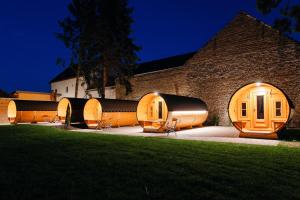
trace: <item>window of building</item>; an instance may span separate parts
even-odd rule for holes
[[[162,114],[163,116],[162,111],[163,113],[162,108],[162,101],[157,102],[159,103],[158,106],[158,119],[162,119]]]
[[[276,106],[275,104],[276,108],[276,116],[279,117],[283,114],[281,114],[282,112],[281,113],[282,106],[281,101],[276,101]]]
[[[65,91],[66,91],[67,94],[68,92],[68,88],[67,86]]]
[[[243,101],[241,108],[242,117],[247,117],[247,104],[244,102]]]

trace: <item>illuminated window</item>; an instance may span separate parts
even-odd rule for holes
[[[246,117],[247,115],[247,104],[246,103],[242,103],[242,108],[241,106],[242,110],[241,109],[242,113],[241,111],[242,114],[242,117]]]
[[[281,116],[281,112],[282,106],[281,101],[277,101],[275,107],[276,105],[276,115],[277,117]]]
[[[158,108],[158,118],[161,119],[162,119],[162,103],[163,102],[159,101]]]

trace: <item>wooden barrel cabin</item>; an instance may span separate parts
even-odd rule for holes
[[[228,109],[229,116],[233,125],[240,131],[240,136],[243,137],[270,138],[277,139],[277,133],[282,129],[283,129],[291,117],[294,106],[285,93],[280,89],[275,86],[268,83],[262,83],[258,82],[245,85],[236,91],[231,98]]]
[[[99,128],[107,126],[112,127],[129,126],[133,126],[138,124],[136,116],[136,110],[138,102],[136,101],[123,100],[109,99],[98,99],[94,98],[87,101],[84,108],[84,118],[85,122],[89,128],[95,128],[99,127]]]
[[[69,105],[70,113],[70,117],[71,123],[84,123],[83,111],[85,104],[88,100],[89,99],[75,98],[64,98],[60,100],[57,107],[57,111],[59,119],[62,123],[65,123],[67,112],[68,107]]]
[[[57,114],[57,102],[51,101],[40,101],[20,100],[11,100],[8,105],[7,113],[9,122],[13,124],[20,123],[30,123],[47,122],[51,122],[55,121]]]
[[[149,93],[142,97],[138,103],[137,112],[137,118],[139,123],[143,128],[145,132],[163,132],[167,131],[170,127],[179,130],[183,128],[201,127],[206,120],[208,115],[207,107],[206,103],[199,99],[195,98],[158,93]]]

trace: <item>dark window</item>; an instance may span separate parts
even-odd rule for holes
[[[158,118],[161,119],[162,119],[162,103],[160,100],[158,107]]]
[[[246,117],[247,115],[247,104],[246,103],[242,103],[242,117]]]
[[[281,112],[281,101],[277,101],[276,104],[276,115],[277,117],[282,115]]]
[[[264,96],[257,96],[257,119],[264,119]]]
[[[153,107],[152,106],[150,107],[151,119],[153,116]]]
[[[66,87],[66,93],[68,93],[68,87]]]

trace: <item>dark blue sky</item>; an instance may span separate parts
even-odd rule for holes
[[[0,65],[1,72],[0,87],[9,92],[16,90],[50,91],[49,81],[56,75],[64,69],[56,64],[56,57],[68,57],[69,52],[60,41],[55,38],[54,33],[60,30],[56,22],[68,15],[67,5],[71,0],[53,0],[49,1],[39,0],[10,0],[1,3],[0,12],[0,56],[1,60]],[[133,27],[136,43],[143,48],[139,53],[141,61],[146,61],[193,51],[201,47],[230,21],[238,12],[242,10],[268,23],[272,23],[272,16],[267,17],[263,16],[256,11],[255,0],[213,0],[209,1],[195,0],[130,0],[130,4],[134,7],[135,11],[133,15],[135,22]]]

